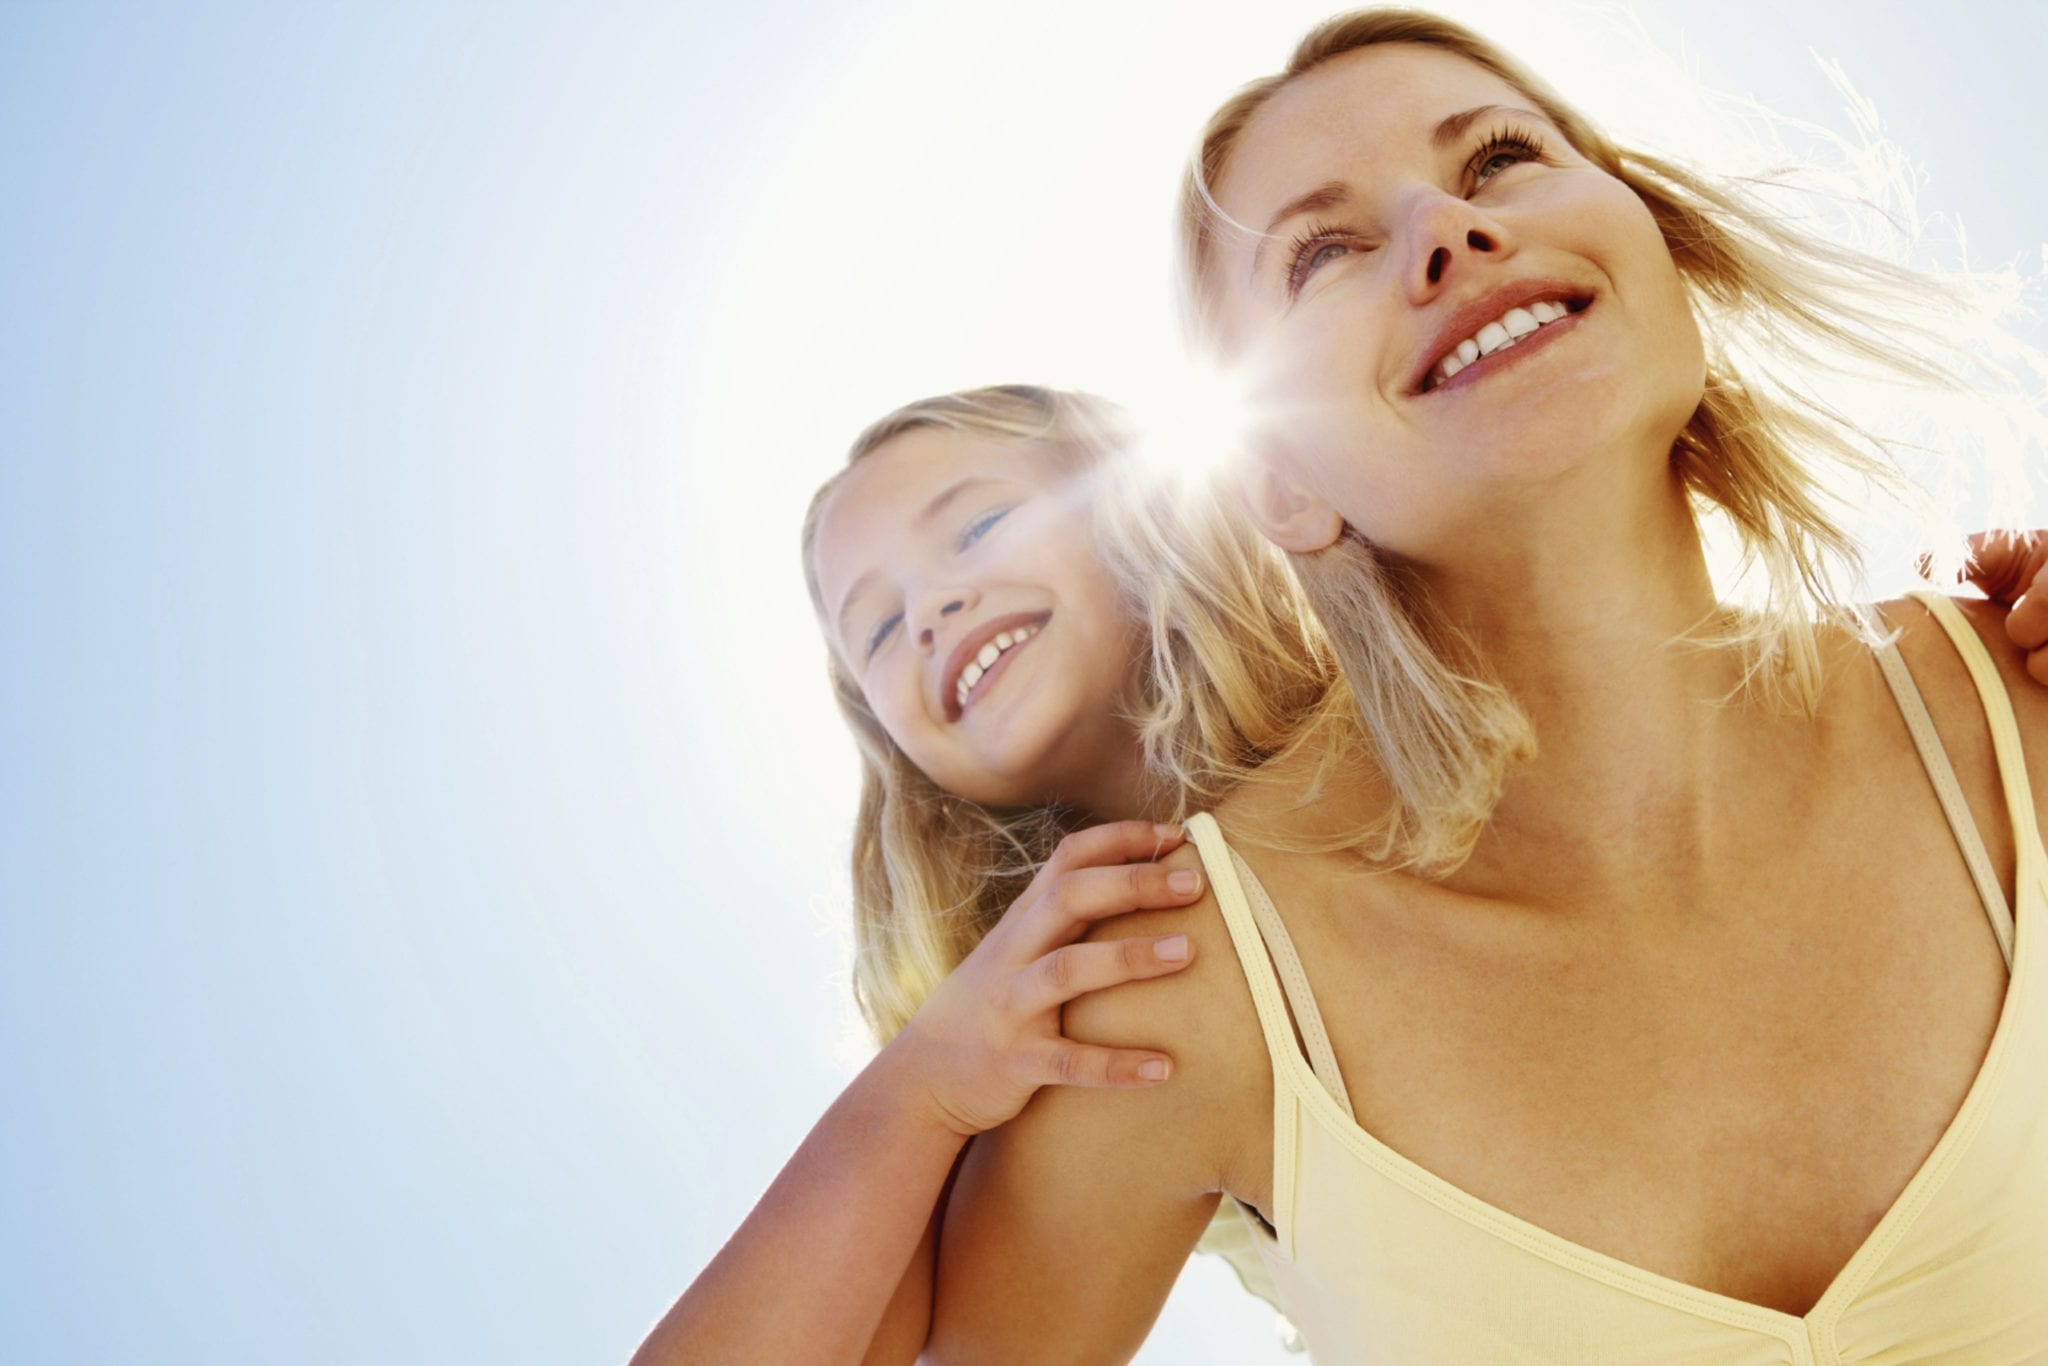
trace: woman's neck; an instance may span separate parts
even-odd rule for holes
[[[1709,812],[1707,770],[1737,728],[1753,724],[1751,709],[1724,705],[1741,684],[1741,660],[1734,649],[1693,644],[1719,611],[1700,540],[1683,491],[1674,475],[1623,510],[1563,500],[1553,515],[1536,508],[1466,558],[1422,571],[1438,610],[1468,637],[1489,674],[1505,685],[1534,726],[1538,753],[1513,769],[1485,839],[1513,850],[1530,841],[1597,847],[1616,830],[1640,830],[1652,818],[1682,842],[1696,838]]]

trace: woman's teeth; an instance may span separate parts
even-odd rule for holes
[[[956,704],[964,710],[967,699],[973,688],[1003,653],[1035,635],[1040,628],[1035,625],[1012,631],[1000,633],[984,646],[975,659],[970,661],[963,670],[956,684]]]
[[[1474,337],[1459,342],[1439,363],[1431,375],[1429,388],[1433,388],[1448,380],[1479,358],[1511,345],[1544,325],[1569,315],[1571,311],[1562,303],[1539,301],[1530,305],[1510,309],[1499,319],[1483,326]]]

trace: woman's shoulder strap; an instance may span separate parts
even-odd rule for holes
[[[1212,815],[1200,813],[1186,821],[1186,828],[1201,857],[1210,888],[1218,904],[1247,981],[1272,1061],[1277,1086],[1290,1075],[1289,1064],[1298,1065],[1286,1003],[1273,963],[1266,950],[1232,852]]]
[[[1967,668],[1980,699],[1990,732],[2020,863],[2021,886],[2042,871],[2029,867],[2040,854],[2041,840],[2017,718],[1998,667],[1977,632],[1953,600],[1937,592],[1918,590],[1909,595],[1922,604],[1945,631]]]

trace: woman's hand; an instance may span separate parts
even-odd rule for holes
[[[1993,601],[2009,605],[2005,631],[2016,646],[2027,652],[2027,671],[2034,680],[2048,686],[2048,531],[1980,533],[1969,538],[1971,558],[1964,573]]]
[[[1154,1086],[1171,1075],[1171,1061],[1163,1052],[1088,1046],[1066,1039],[1061,1032],[1061,1007],[1084,993],[1177,971],[1189,963],[1190,941],[1185,934],[1077,944],[1092,922],[1139,909],[1166,909],[1193,904],[1201,895],[1201,878],[1190,870],[1168,870],[1153,861],[1181,844],[1185,833],[1177,826],[1131,821],[1093,827],[1068,836],[986,938],[936,990],[886,1051],[901,1051],[926,1092],[934,1117],[964,1138],[994,1127],[1015,1116],[1039,1087],[1048,1084],[1124,1087]]]

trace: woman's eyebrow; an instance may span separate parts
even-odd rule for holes
[[[1519,114],[1546,124],[1550,121],[1539,113],[1519,107],[1490,104],[1470,108],[1448,116],[1438,124],[1431,136],[1431,148],[1438,150],[1461,139],[1473,123],[1491,113]]]

